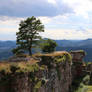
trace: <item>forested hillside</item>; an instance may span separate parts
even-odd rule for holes
[[[12,49],[12,48],[16,47],[16,42],[14,41],[0,41],[0,60],[5,59],[6,59],[11,56],[13,55],[11,51]]]
[[[92,39],[89,39],[85,40],[54,40],[56,41],[58,45],[56,49],[57,51],[64,50],[68,51],[75,50],[81,50],[82,49],[83,51],[84,49],[87,54],[85,58],[85,61],[92,61],[92,53],[91,55],[92,47]],[[3,59],[7,59],[9,57],[13,55],[11,51],[12,49],[16,47],[16,42],[14,41],[0,41],[0,60]]]

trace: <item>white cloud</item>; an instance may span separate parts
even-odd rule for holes
[[[44,17],[41,16],[37,18],[40,19],[43,24],[49,24],[47,23],[51,22],[52,18],[48,17]]]
[[[92,30],[91,30],[92,28],[89,28],[91,29],[88,28],[92,26],[92,22],[86,21],[88,20],[74,14],[68,15],[70,14],[65,14],[67,15],[61,15],[63,16],[59,15],[54,17],[44,17],[42,16],[38,17],[42,22],[45,26],[45,28],[46,28],[44,33],[41,33],[42,36],[48,38],[46,37],[53,39],[83,39],[92,38]],[[12,17],[2,16],[4,17],[0,17],[0,40],[4,39],[8,40],[12,39],[10,40],[15,40],[16,36],[15,38],[16,33],[18,30],[18,26],[20,21],[26,19],[24,18],[20,18]],[[81,31],[82,29],[87,29],[82,31]],[[78,28],[82,27],[81,28],[81,29]]]
[[[15,28],[0,28],[0,34],[12,34],[17,32],[19,30]]]
[[[79,31],[72,29],[54,29],[50,30],[48,29],[44,32],[46,33],[41,33],[41,35],[45,38],[58,39],[83,39],[92,38],[92,30],[91,29],[89,30],[84,31],[86,32],[80,31]]]
[[[25,18],[22,18],[12,17],[4,16],[0,16],[0,26],[7,26],[7,27],[11,26],[9,27],[15,26],[15,27],[19,25],[17,24],[21,23],[19,22]]]
[[[73,8],[76,14],[77,15],[81,15],[86,18],[90,17],[88,16],[88,12],[92,11],[92,1],[90,0],[62,0],[69,5],[69,6]]]
[[[72,40],[77,39],[79,40],[82,39],[92,38],[92,29],[88,29],[85,31],[79,31],[72,29],[46,29],[45,32],[41,33],[42,37],[45,38],[49,38],[58,40],[59,39],[74,39]],[[15,40],[16,38],[16,32],[19,31],[15,28],[0,28],[0,40]]]
[[[15,28],[0,28],[0,40],[16,40],[16,32],[19,31]]]
[[[15,40],[16,38],[16,33],[18,30],[18,26],[21,19],[24,19],[22,18],[10,17],[4,16],[0,16],[0,40]]]
[[[56,0],[48,0],[49,3],[57,5],[56,4]]]

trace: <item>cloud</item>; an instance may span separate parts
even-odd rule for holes
[[[21,22],[19,21],[26,19],[24,18],[11,17],[5,16],[0,16],[0,27],[6,26],[9,27],[14,27],[19,26],[17,25]]]
[[[39,34],[44,38],[49,38],[57,40],[64,39],[71,39],[69,40],[74,39],[72,40],[77,39],[78,40],[83,39],[92,38],[92,29],[86,29],[86,31],[79,31],[72,29],[46,29],[45,32]],[[16,31],[19,31],[15,28],[0,28],[0,40],[16,40]]]
[[[0,3],[0,15],[5,16],[10,16],[23,17],[34,16],[32,15],[37,16],[56,16],[60,14],[72,13],[74,11],[66,4],[64,4],[62,0],[35,0],[37,1],[33,0],[6,0],[8,1],[4,0],[1,0]]]
[[[48,0],[49,3],[56,5],[56,0]]]
[[[43,37],[47,37],[55,39],[79,39],[92,38],[92,18],[92,1],[90,0],[85,0],[85,3],[84,0],[1,0],[0,3],[0,39],[13,39],[17,38],[15,36],[17,30],[18,32],[18,26],[21,20],[23,20],[28,17],[33,16],[33,15],[40,19],[41,21],[45,26],[46,31],[47,32],[43,33]]]
[[[86,18],[89,18],[89,12],[92,12],[92,1],[90,0],[84,0],[86,1],[82,0],[63,0],[65,4],[66,2],[68,5],[69,6],[73,9],[76,14],[77,15],[81,15]]]
[[[11,17],[3,16],[1,17],[0,15],[0,40],[15,40],[16,38],[16,32],[18,31],[18,27],[20,20],[23,20],[23,18],[19,18],[13,17],[15,18]]]
[[[92,29],[92,20],[91,22],[92,19],[91,18],[89,19],[82,17],[84,16],[79,16],[75,14],[70,14],[72,15],[68,14],[65,14],[67,15],[60,15],[53,17],[39,17],[44,25],[45,25],[45,28],[52,29],[52,28],[55,29],[74,29],[80,31],[78,30],[88,29]]]
[[[75,31],[81,31],[86,32],[87,31],[86,28],[82,27],[80,27]]]
[[[69,29],[58,29],[57,30],[55,29],[50,30],[48,29],[44,32],[46,33],[41,33],[41,34],[44,38],[48,38],[46,37],[53,39],[58,39],[56,40],[63,39],[71,39],[69,40],[73,39],[77,39],[78,40],[83,39],[92,38],[92,29],[86,30],[85,32],[81,31],[79,31],[72,29],[73,30]]]
[[[81,39],[92,38],[92,29],[91,31],[92,27],[91,29],[92,22],[86,21],[88,20],[83,18],[83,20],[81,16],[81,18],[79,17],[74,16],[76,15],[62,15],[64,16],[59,15],[58,16],[52,17],[38,17],[45,26],[45,32],[40,34],[45,38],[48,38],[46,37],[53,39]],[[15,40],[16,38],[16,33],[18,30],[19,25],[20,21],[25,19],[27,17],[23,18],[12,17],[2,16],[4,17],[0,17],[0,40]],[[79,20],[81,21],[78,21]]]
[[[47,23],[51,22],[52,18],[47,17],[43,17],[41,16],[37,18],[40,19],[43,24],[49,24]]]
[[[0,28],[0,40],[16,40],[16,32],[19,31],[15,28]]]

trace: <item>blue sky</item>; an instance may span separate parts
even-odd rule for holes
[[[92,0],[57,0],[0,0],[0,40],[15,40],[16,38],[16,33],[18,30],[19,25],[20,21],[25,19],[28,17],[34,16],[40,19],[45,26],[45,32],[40,34],[43,35],[41,36],[48,38],[46,37],[53,39],[83,39],[92,38]]]

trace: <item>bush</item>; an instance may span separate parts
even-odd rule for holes
[[[90,76],[89,75],[85,75],[87,76],[83,78],[83,82],[85,85],[89,84],[90,78]]]
[[[55,51],[55,49],[57,45],[58,44],[54,41],[50,39],[46,40],[44,40],[44,43],[43,41],[41,48],[43,53],[44,52],[47,53],[45,52],[50,53],[54,51]]]

